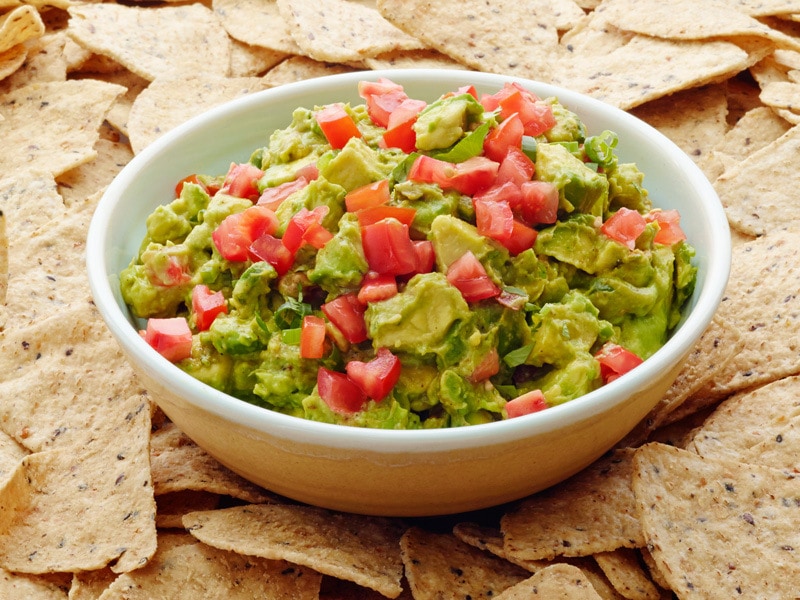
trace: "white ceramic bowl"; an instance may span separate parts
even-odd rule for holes
[[[269,132],[289,125],[292,108],[341,101],[359,102],[357,81],[384,76],[404,85],[410,96],[431,100],[464,84],[474,84],[480,92],[495,92],[509,78],[493,74],[439,70],[395,70],[345,74],[310,80],[257,93],[217,107],[165,134],[133,159],[107,189],[91,222],[87,246],[88,274],[95,302],[108,326],[160,407],[183,431],[227,467],[254,482],[285,496],[320,506],[347,511],[394,516],[440,515],[472,510],[510,501],[550,486],[585,467],[625,436],[652,408],[676,376],[680,365],[712,318],[726,285],[730,264],[730,238],[726,218],[714,190],[695,164],[662,134],[628,114],[586,96],[530,81],[520,82],[542,97],[554,95],[583,119],[590,134],[610,129],[619,133],[618,153],[622,161],[635,161],[645,174],[645,183],[656,206],[680,209],[683,227],[697,251],[698,281],[684,320],[664,347],[626,376],[583,397],[539,413],[502,422],[443,430],[404,431],[360,429],[313,422],[280,414],[244,402],[206,386],[163,359],[141,339],[119,292],[118,275],[134,256],[145,233],[145,218],[157,205],[171,200],[175,183],[191,172],[224,173],[231,161],[246,161],[255,148],[265,145]]]

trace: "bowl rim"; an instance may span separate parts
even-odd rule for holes
[[[146,366],[149,374],[197,407],[242,426],[275,436],[335,448],[357,449],[379,453],[447,451],[514,441],[588,419],[623,403],[647,381],[658,378],[665,365],[677,362],[687,355],[711,320],[721,300],[730,272],[731,244],[727,218],[713,186],[692,159],[661,132],[629,113],[592,97],[554,85],[517,77],[455,69],[389,69],[329,75],[251,93],[205,111],[164,134],[141,151],[123,168],[106,189],[92,216],[86,242],[86,265],[91,293],[97,308],[113,336],[134,361]],[[370,429],[318,422],[276,412],[233,397],[197,380],[157,354],[141,337],[120,308],[112,289],[115,273],[108,273],[106,253],[108,226],[126,187],[145,167],[178,142],[187,132],[228,118],[231,113],[243,112],[269,102],[315,94],[334,84],[353,84],[365,79],[375,80],[384,77],[403,83],[412,80],[441,85],[457,81],[470,81],[478,85],[498,87],[507,81],[515,81],[542,94],[557,96],[563,103],[582,105],[641,129],[663,147],[676,168],[683,170],[700,197],[708,199],[697,205],[711,231],[712,247],[704,257],[708,260],[702,288],[696,289],[697,298],[692,309],[664,346],[626,376],[576,399],[534,414],[492,423],[450,428],[411,430]]]

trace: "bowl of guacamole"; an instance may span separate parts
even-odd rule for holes
[[[158,405],[185,432],[229,468],[276,492],[318,505],[373,514],[411,515],[452,513],[512,500],[557,482],[595,459],[634,427],[666,390],[719,303],[729,269],[730,241],[719,200],[694,164],[663,136],[634,117],[592,99],[541,83],[461,71],[396,70],[338,75],[267,90],[214,109],[167,134],[139,154],[108,188],[89,229],[88,266],[95,303]]]

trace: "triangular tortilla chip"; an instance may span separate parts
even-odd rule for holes
[[[301,52],[291,33],[290,21],[282,16],[275,0],[212,0],[212,7],[220,22],[231,38],[253,46],[258,46],[287,54],[297,54]]]
[[[22,5],[0,16],[0,54],[12,48],[29,40],[41,37],[45,31],[45,26],[37,10],[29,5]]]
[[[538,598],[544,600],[602,600],[601,596],[597,593],[584,573],[577,567],[563,563],[559,563],[547,567],[538,572],[528,579],[515,585],[496,596],[496,600],[526,600]]]

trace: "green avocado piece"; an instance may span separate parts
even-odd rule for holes
[[[448,267],[468,251],[472,252],[484,266],[490,276],[500,282],[500,274],[509,257],[508,251],[500,245],[481,235],[475,226],[451,215],[441,215],[434,218],[431,224],[430,231],[428,236],[434,247],[438,271],[446,272]]]
[[[430,231],[433,220],[440,215],[454,215],[458,213],[461,196],[458,192],[452,191],[444,192],[438,185],[414,182],[407,180],[395,185],[392,192],[393,196],[392,204],[415,209],[415,215],[411,230],[426,238]]]
[[[451,368],[443,371],[439,379],[437,394],[443,409],[448,414],[450,426],[461,426],[492,422],[499,419],[506,401],[493,385],[484,382],[472,383]]]
[[[317,124],[312,110],[300,107],[293,111],[291,124],[285,128],[274,131],[270,136],[268,144],[262,155],[262,169],[268,169],[271,165],[291,163],[318,151],[322,147],[327,147],[327,141]]]
[[[552,369],[541,376],[526,383],[518,390],[521,393],[539,388],[543,393],[548,404],[552,406],[569,401],[584,395],[599,387],[602,383],[599,364],[592,354],[582,350],[577,352],[568,366]]]
[[[601,217],[607,211],[609,184],[607,178],[588,167],[561,143],[539,143],[537,147],[536,160],[536,179],[552,183],[559,189],[560,207],[567,212],[577,211]]]
[[[621,163],[606,173],[609,184],[609,211],[615,211],[622,207],[626,207],[644,213],[653,208],[647,192],[643,185],[644,175],[634,163]]]
[[[278,411],[297,416],[303,416],[302,401],[312,392],[316,385],[319,362],[301,359],[299,346],[284,343],[280,334],[271,337],[264,351],[260,354],[261,362],[253,369],[254,384],[251,388],[256,396],[266,405]]]
[[[465,133],[471,130],[472,126],[480,121],[484,112],[483,106],[469,93],[439,99],[428,105],[419,115],[413,127],[416,134],[416,145],[419,150],[426,151],[447,148],[458,142]]]
[[[558,142],[583,141],[586,136],[586,132],[585,127],[577,114],[569,110],[554,97],[544,98],[544,102],[550,105],[557,124],[542,134],[547,142]]]
[[[339,223],[339,230],[325,246],[317,252],[314,268],[308,272],[308,277],[311,282],[318,285],[331,294],[340,294],[342,289],[356,289],[369,269],[363,250],[360,228],[357,216],[353,213],[345,213]]]
[[[333,183],[322,177],[318,177],[303,188],[291,194],[279,205],[275,212],[279,224],[275,235],[282,236],[292,217],[303,208],[311,210],[319,206],[328,206],[329,210],[327,215],[322,221],[322,225],[331,232],[335,232],[339,220],[345,211],[344,198],[346,192],[344,188],[337,184]]]
[[[352,137],[340,151],[326,154],[318,163],[320,175],[332,183],[341,186],[347,192],[376,181],[386,179],[405,155],[399,151],[372,149],[362,138]]]
[[[567,219],[540,231],[534,246],[535,252],[540,255],[546,255],[578,268],[590,274],[594,274],[608,270],[623,261],[630,252],[628,248],[601,233],[595,225],[595,217],[584,214],[576,214]]]

